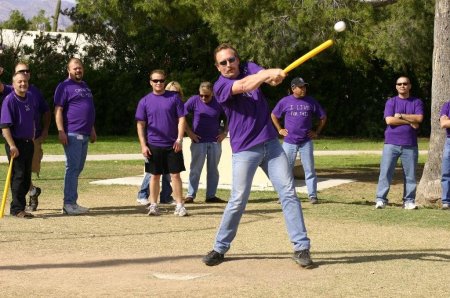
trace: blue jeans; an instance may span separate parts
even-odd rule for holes
[[[83,170],[87,154],[89,141],[89,136],[73,133],[68,133],[67,137],[68,139],[68,144],[64,146],[63,145],[66,158],[65,168],[64,185],[64,204],[76,204],[78,197],[78,178],[82,171]]]
[[[171,179],[170,174],[164,174],[166,175],[162,175],[162,185],[160,195],[160,203],[171,203],[172,199],[171,194],[172,194]],[[151,173],[145,173],[144,176],[141,186],[140,190],[138,191],[137,198],[140,199],[148,199],[149,195],[149,187],[151,175]]]
[[[310,140],[299,145],[283,142],[282,147],[286,153],[289,165],[292,171],[295,164],[295,160],[298,152],[300,152],[300,156],[305,176],[305,183],[307,187],[309,197],[317,197],[317,178],[315,170],[313,150],[314,150],[313,142]]]
[[[442,195],[442,203],[445,204],[450,204],[450,138],[447,138],[445,142],[442,159],[442,175],[441,179]]]
[[[252,180],[259,165],[268,176],[279,195],[287,229],[290,239],[296,251],[310,248],[310,241],[307,235],[300,202],[297,197],[294,187],[293,178],[293,173],[289,167],[286,155],[277,139],[273,139],[255,146],[245,151],[232,154],[232,170],[233,180],[231,193],[231,197],[224,211],[223,217],[216,236],[214,250],[223,254],[229,250],[232,241],[236,234],[240,220],[247,204],[251,189]]]
[[[416,179],[415,175],[418,162],[418,146],[402,146],[387,144],[385,144],[383,150],[380,168],[380,172],[376,196],[376,201],[381,201],[385,203],[389,203],[387,197],[393,177],[398,158],[401,159],[404,181],[403,201],[415,203],[416,189]]]
[[[214,142],[198,143],[192,142],[190,147],[191,153],[191,159],[188,190],[187,195],[189,197],[195,198],[197,192],[202,169],[206,158],[207,166],[207,176],[206,199],[215,198],[219,179],[219,175],[218,166],[222,152],[221,143]]]

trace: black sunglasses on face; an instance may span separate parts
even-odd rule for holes
[[[17,71],[19,73],[30,73],[30,70],[28,69],[25,69]]]
[[[229,61],[230,64],[235,62],[236,61],[236,57],[232,57],[230,58],[229,58],[219,62],[220,65],[225,66],[226,66]]]
[[[406,86],[410,83],[400,82],[402,83],[396,83],[397,86],[401,86],[402,85]]]
[[[165,79],[152,79],[151,81],[156,84],[157,83],[164,83],[165,81]]]

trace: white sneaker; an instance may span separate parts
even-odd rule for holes
[[[63,214],[70,215],[77,215],[84,214],[90,211],[89,210],[89,209],[78,205],[76,204],[64,204],[62,210]]]
[[[175,213],[173,214],[181,217],[189,215],[188,214],[186,208],[183,206],[179,206],[179,207],[177,206],[174,212]]]
[[[384,209],[386,206],[386,204],[382,201],[377,201],[375,207],[375,209]]]
[[[160,214],[158,206],[155,204],[151,204],[148,208],[149,211],[148,211],[147,215],[152,216],[159,216]]]
[[[418,208],[415,204],[414,202],[405,202],[403,208],[406,210],[411,210],[418,209]]]
[[[442,203],[442,208],[443,210],[447,210],[450,209],[450,204],[444,203],[443,205]]]
[[[137,198],[137,202],[142,205],[146,205],[150,204],[149,200],[146,198]]]

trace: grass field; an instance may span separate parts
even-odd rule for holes
[[[450,289],[445,277],[450,275],[450,232],[448,228],[450,212],[430,208],[408,211],[401,209],[402,178],[400,171],[396,172],[389,198],[392,204],[383,210],[374,210],[374,197],[379,167],[380,155],[317,156],[316,163],[319,177],[352,179],[356,181],[319,192],[320,205],[309,205],[304,194],[300,195],[312,248],[312,256],[318,267],[312,270],[301,270],[290,258],[291,250],[276,192],[252,192],[236,238],[225,262],[217,267],[205,267],[200,259],[211,247],[225,205],[197,203],[187,206],[191,216],[179,219],[171,214],[173,207],[163,207],[163,216],[156,218],[146,216],[145,208],[137,205],[135,199],[137,187],[91,185],[90,181],[134,175],[142,172],[142,161],[88,161],[79,182],[80,203],[92,208],[88,216],[69,217],[60,215],[64,166],[63,162],[49,162],[43,164],[41,177],[35,181],[43,190],[37,219],[20,220],[6,216],[0,222],[0,247],[4,253],[0,257],[1,296],[92,297],[102,296],[123,297],[152,296],[165,297],[376,297],[447,297]],[[113,138],[105,144],[99,143],[89,148],[98,153],[134,153],[134,141]],[[45,147],[46,153],[59,154],[57,144],[50,144]],[[371,150],[380,145],[362,142],[359,148]],[[347,146],[337,141],[330,150],[343,150]],[[218,197],[229,198],[229,190],[219,190]],[[6,166],[3,162],[0,166],[0,173],[6,173]],[[421,157],[420,170],[426,157]],[[2,187],[5,179],[2,174],[0,181]],[[205,196],[202,189],[198,197]]]

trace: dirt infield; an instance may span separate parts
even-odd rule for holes
[[[96,297],[100,296],[129,297],[143,296],[160,297],[372,297],[448,297],[450,286],[447,280],[450,275],[450,233],[449,229],[409,227],[333,220],[308,216],[310,208],[332,208],[331,203],[314,206],[304,203],[306,222],[312,242],[312,256],[318,267],[311,270],[300,269],[290,258],[291,250],[279,205],[273,200],[249,203],[236,239],[223,264],[215,267],[206,267],[200,259],[211,248],[224,205],[198,203],[188,206],[191,216],[179,219],[171,214],[173,207],[165,207],[161,217],[146,217],[144,207],[136,205],[133,197],[136,187],[115,186],[107,188],[96,187],[84,189],[79,202],[92,208],[92,212],[85,216],[70,217],[60,215],[56,199],[42,200],[38,219],[22,220],[6,216],[0,223],[0,280],[2,297],[36,296],[43,297]]]

